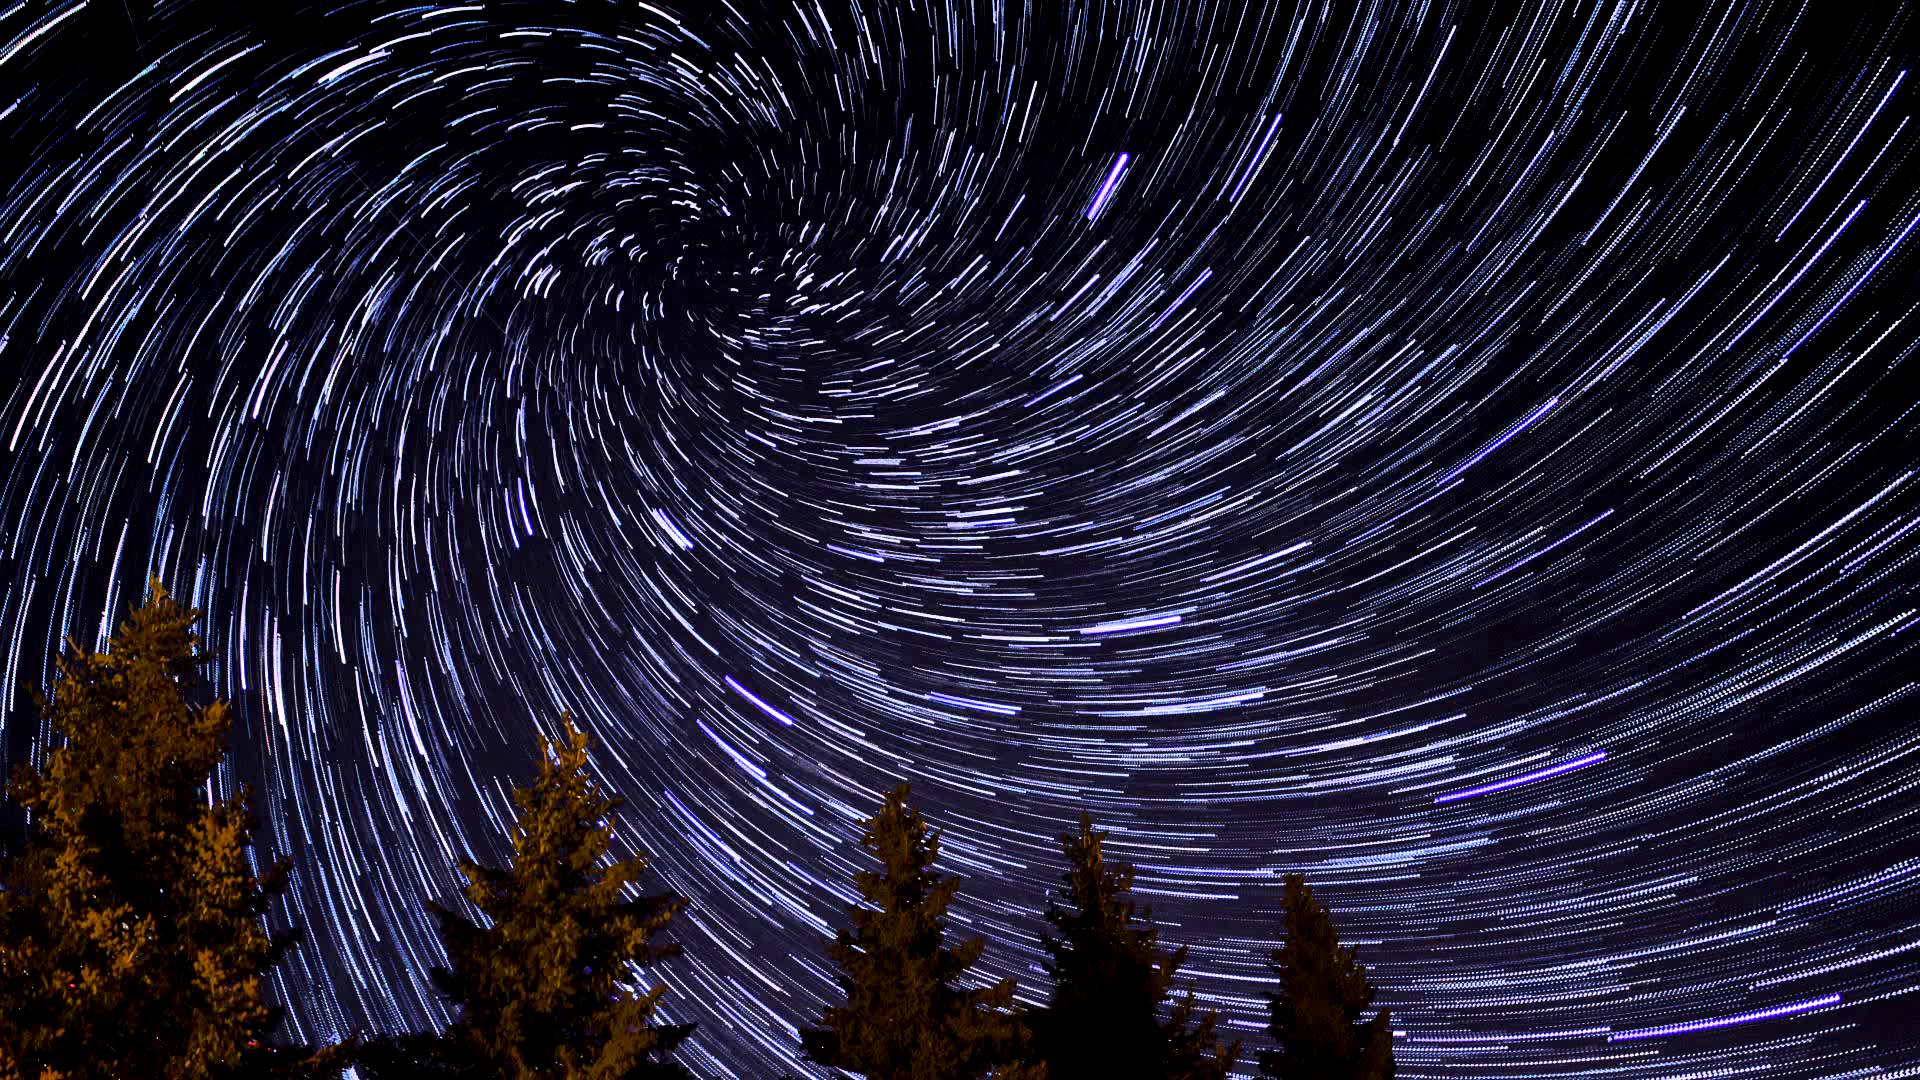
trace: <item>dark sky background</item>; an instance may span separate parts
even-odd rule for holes
[[[283,918],[308,931],[274,986],[304,1039],[444,1022],[424,970],[440,959],[422,903],[454,893],[458,859],[500,857],[510,790],[567,708],[596,736],[603,781],[629,799],[623,841],[656,857],[653,883],[690,896],[667,998],[703,1074],[762,1077],[797,1067],[794,1035],[830,993],[822,939],[843,920],[858,821],[900,780],[946,834],[944,868],[966,876],[956,929],[994,938],[982,968],[1044,995],[1036,933],[1062,830],[1085,807],[1108,829],[1207,1000],[1252,1037],[1283,873],[1302,871],[1332,904],[1394,1012],[1401,1076],[1853,1076],[1920,1066],[1920,731],[1916,365],[1920,207],[1910,5],[1594,0],[1499,8],[1443,3],[964,2],[748,4],[747,0],[290,4],[29,0],[0,6],[0,717],[10,765],[40,734],[23,685],[44,685],[62,637],[97,645],[154,573],[203,610],[219,688],[240,710],[229,783],[256,784],[266,849],[298,862]]]

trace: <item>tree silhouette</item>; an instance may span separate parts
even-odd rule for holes
[[[1267,993],[1270,1005],[1268,1032],[1278,1049],[1260,1055],[1261,1074],[1281,1080],[1392,1080],[1395,1074],[1388,1012],[1381,1008],[1368,1023],[1358,1019],[1371,1004],[1375,992],[1352,948],[1339,945],[1328,910],[1315,897],[1301,874],[1286,877],[1284,904],[1285,937],[1281,948],[1271,954],[1271,968],[1279,979],[1279,991]]]
[[[214,798],[210,776],[223,756],[231,719],[226,702],[196,703],[208,659],[192,626],[200,614],[181,605],[153,578],[149,598],[113,636],[105,653],[92,653],[69,640],[51,696],[36,695],[37,706],[59,739],[45,752],[44,765],[19,768],[10,791],[33,824],[0,871],[0,1078],[142,1076],[178,1080],[235,1075],[339,1074],[338,1050],[313,1053],[268,1045],[281,1014],[262,995],[262,977],[294,939],[292,934],[268,935],[261,917],[286,884],[286,861],[256,873],[250,855],[253,828],[245,790],[231,800]]]
[[[519,816],[513,829],[513,859],[504,870],[462,863],[466,899],[486,917],[484,926],[447,907],[432,907],[450,963],[431,974],[457,1011],[453,1025],[440,1038],[402,1038],[364,1055],[372,1075],[486,1076],[528,1080],[630,1080],[684,1076],[684,1069],[665,1059],[693,1027],[653,1023],[665,987],[636,986],[636,971],[678,954],[679,945],[652,940],[686,904],[672,893],[629,898],[626,894],[648,865],[644,857],[608,862],[612,838],[611,818],[622,802],[600,791],[587,772],[588,737],[566,715],[560,740],[542,738],[543,756],[535,782],[513,793]]]
[[[1063,901],[1050,904],[1045,916],[1053,931],[1042,936],[1055,986],[1048,1006],[1030,1017],[1040,1057],[1047,1063],[1050,1080],[1102,1080],[1131,1075],[1187,1080],[1224,1080],[1238,1057],[1238,1044],[1223,1046],[1215,1034],[1216,1014],[1198,1012],[1192,990],[1169,1005],[1176,974],[1188,954],[1185,946],[1171,951],[1160,946],[1150,909],[1137,918],[1130,894],[1134,872],[1130,864],[1105,860],[1102,846],[1107,834],[1094,830],[1089,814],[1082,813],[1078,830],[1059,837],[1066,859]],[[1168,1018],[1160,1020],[1161,1007],[1167,1006]]]
[[[861,846],[880,863],[880,870],[858,872],[854,882],[864,902],[851,908],[851,928],[839,932],[829,947],[845,1002],[825,1009],[820,1026],[801,1031],[803,1053],[815,1064],[865,1075],[870,1080],[975,1080],[987,1074],[1005,1080],[1046,1080],[1044,1066],[1022,1062],[1029,1037],[1019,1018],[1010,1011],[1015,984],[1010,978],[983,989],[964,989],[957,983],[985,950],[983,938],[952,947],[945,946],[946,912],[960,885],[959,878],[937,875],[932,868],[939,851],[939,836],[908,803],[910,789],[903,784],[890,793],[875,816],[867,820]]]

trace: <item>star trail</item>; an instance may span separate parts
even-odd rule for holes
[[[822,937],[844,922],[859,822],[901,780],[945,836],[943,869],[965,876],[956,929],[993,938],[981,968],[1044,998],[1039,910],[1059,868],[1055,835],[1088,808],[1234,1033],[1256,1035],[1283,874],[1305,872],[1382,987],[1402,1076],[1920,1077],[1920,440],[1920,180],[1911,5],[1790,0],[1266,3],[1199,0],[702,0],[288,4],[19,0],[0,9],[0,719],[9,766],[41,736],[30,700],[66,636],[97,648],[154,572],[197,608],[237,730],[222,784],[255,784],[265,850],[297,860],[279,920],[307,928],[272,989],[305,1039],[444,1023],[425,969],[442,960],[424,903],[456,892],[458,859],[501,859],[515,785],[566,708],[598,739],[601,779],[628,800],[620,842],[655,856],[654,882],[688,895],[666,1009],[701,1024],[682,1057],[703,1076],[769,1077],[800,1069],[795,1035],[831,994]]]

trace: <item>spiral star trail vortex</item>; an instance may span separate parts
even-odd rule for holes
[[[665,980],[674,1017],[701,1021],[688,1062],[708,1075],[769,1076],[797,1067],[794,1035],[832,992],[821,938],[844,920],[859,820],[899,780],[946,833],[943,867],[966,876],[957,929],[994,939],[982,969],[1045,996],[1036,932],[1062,829],[1084,807],[1108,828],[1207,1001],[1254,1035],[1283,873],[1303,871],[1329,901],[1394,1011],[1402,1076],[1920,1076],[1920,734],[1916,365],[1920,209],[1912,7],[1761,0],[1569,0],[1507,8],[1393,0],[1329,3],[622,0],[332,5],[22,0],[0,10],[0,636],[9,765],[43,735],[22,685],[45,685],[64,637],[97,647],[154,573],[196,606],[238,718],[228,784],[255,784],[265,847],[299,867],[276,918],[307,930],[273,987],[305,1039],[445,1022],[424,970],[441,959],[423,903],[453,895],[457,859],[502,857],[511,788],[566,708],[597,738],[601,778],[628,800],[622,838],[691,900]]]

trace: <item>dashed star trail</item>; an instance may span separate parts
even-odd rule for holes
[[[1920,1076],[1920,379],[1920,190],[1916,8],[1904,2],[1561,0],[1502,7],[1422,0],[1246,3],[1203,0],[594,0],[468,3],[13,0],[0,8],[0,715],[9,766],[43,738],[31,699],[66,637],[96,648],[156,574],[205,615],[215,688],[237,705],[228,785],[255,784],[264,849],[298,864],[275,918],[307,929],[270,988],[306,1040],[445,1023],[426,970],[443,959],[424,904],[454,895],[458,860],[503,858],[512,788],[565,708],[597,739],[600,778],[626,799],[621,843],[656,856],[651,883],[687,894],[666,1009],[700,1025],[685,1058],[702,1075],[766,1077],[801,1068],[795,1034],[833,994],[822,939],[845,920],[859,821],[899,781],[945,835],[941,867],[965,876],[955,930],[993,939],[981,968],[1044,1000],[1039,913],[1060,866],[1056,835],[1089,809],[1231,1031],[1259,1050],[1283,874],[1306,873],[1392,1008],[1402,1077]]]

